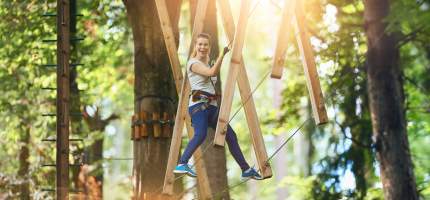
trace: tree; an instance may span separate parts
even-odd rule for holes
[[[383,21],[390,14],[390,1],[387,0],[379,1],[364,0],[365,10],[364,14],[365,24],[365,29],[368,40],[367,67],[369,102],[372,117],[373,135],[377,158],[380,164],[381,177],[385,199],[418,199],[418,197],[412,163],[410,153],[406,127],[406,122],[402,76],[399,60],[400,56],[395,33],[386,33],[387,23]]]
[[[132,30],[134,42],[134,67],[135,79],[134,83],[135,105],[135,113],[147,112],[151,117],[153,113],[161,113],[166,112],[172,115],[175,113],[177,105],[173,104],[169,99],[177,99],[177,95],[164,42],[159,20],[153,0],[123,0],[127,10],[128,20]],[[168,158],[170,142],[170,138],[157,138],[153,136],[153,131],[150,127],[148,130],[148,136],[134,142],[134,155],[135,161],[134,166],[135,190],[134,197],[140,199],[162,199],[161,192]],[[172,23],[177,21],[172,16],[178,16],[175,12],[179,12],[178,5],[179,1],[169,1],[168,7]],[[177,27],[177,23],[172,25]]]

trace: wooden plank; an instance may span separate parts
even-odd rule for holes
[[[272,175],[271,166],[266,162],[268,158],[267,152],[265,147],[264,140],[260,126],[260,125],[252,96],[251,89],[250,89],[248,76],[245,74],[247,73],[244,65],[242,64],[240,68],[239,76],[237,77],[237,81],[243,104],[244,104],[244,109],[248,127],[250,131],[256,157],[259,168],[261,171],[261,175],[265,178],[270,178]]]
[[[287,43],[292,31],[291,21],[293,17],[295,12],[294,10],[296,2],[296,0],[287,0],[283,9],[282,18],[279,28],[277,41],[276,46],[275,54],[273,60],[272,70],[271,75],[272,78],[280,79],[282,77],[283,67],[285,60],[286,52],[288,45],[288,43]]]
[[[57,52],[56,50],[57,58],[57,87],[56,110],[56,121],[57,123],[56,130],[57,137],[56,146],[56,199],[61,200],[65,200],[69,199],[69,139],[70,117],[70,55],[70,0],[57,0]]]
[[[303,64],[306,80],[311,102],[314,117],[316,124],[320,125],[328,122],[327,112],[325,107],[323,94],[321,89],[315,62],[313,51],[305,25],[305,18],[303,15],[301,8],[300,3],[296,3],[296,14],[293,22],[295,30],[296,38],[299,48]]]
[[[142,123],[143,124],[139,125],[139,138],[147,137],[148,135],[148,127],[147,122],[149,114],[145,111],[140,111],[139,116],[140,114],[139,118]]]
[[[161,136],[161,126],[159,122],[160,118],[160,113],[158,112],[154,112],[153,114],[152,112],[153,128],[153,135],[156,139],[157,138]]]
[[[208,6],[208,0],[199,0],[197,5],[193,27],[191,44],[189,49],[188,56],[190,56],[194,47],[198,34],[202,32],[204,27],[204,22],[206,14],[206,10]],[[198,162],[194,164],[198,175],[197,180],[198,184],[198,188],[200,192],[202,199],[212,199],[212,195],[207,173],[204,162]],[[188,113],[188,107],[189,95],[191,91],[190,85],[187,77],[186,82],[183,91],[180,91],[185,94],[180,96],[184,98],[181,105],[182,106],[186,107],[184,115],[186,116],[186,126],[189,138],[192,138],[194,135],[194,130],[191,124],[191,119]],[[204,155],[200,147],[195,151],[193,156],[195,160],[200,158]],[[185,72],[185,78],[187,76],[187,72]]]
[[[229,41],[230,42],[234,40],[235,28],[234,20],[229,2],[227,1],[229,0],[218,0],[219,9],[221,13],[222,21],[224,30]]]
[[[187,85],[189,85],[187,79],[184,79],[184,83],[181,85],[184,89],[179,99],[177,112],[174,125],[172,138],[169,153],[168,163],[167,165],[163,188],[163,193],[171,195],[173,194],[173,189],[175,178],[173,171],[178,161],[178,156],[180,149],[182,132],[185,124],[187,107],[183,102],[184,101],[188,102],[187,97],[188,93],[184,92]]]
[[[191,44],[189,49],[188,56],[190,56],[194,47],[198,34],[202,32],[204,27],[204,22],[206,14],[206,10],[208,6],[208,0],[199,0],[197,5],[193,27]],[[198,188],[200,192],[202,199],[212,199],[212,195],[207,173],[204,162],[199,162],[195,163],[196,171],[198,175],[197,180],[198,184]],[[194,135],[194,130],[191,124],[191,119],[188,113],[188,107],[189,95],[191,91],[190,85],[187,77],[186,80],[186,83],[183,91],[182,92],[186,95],[181,95],[184,99],[182,102],[186,108],[185,112],[186,120],[186,126],[189,138],[192,138]],[[203,153],[200,147],[195,151],[193,156],[195,160],[203,157]],[[187,76],[187,72],[185,72],[185,78]]]
[[[133,115],[131,119],[131,124],[132,122],[131,129],[131,140],[134,140],[136,138],[135,135],[135,126],[136,128],[135,122],[137,119],[136,115]]]
[[[249,0],[242,0],[241,5],[239,19],[237,27],[235,34],[235,39],[233,43],[232,54],[229,71],[227,77],[223,93],[223,97],[220,108],[220,112],[215,133],[214,144],[217,145],[224,146],[226,130],[229,119],[233,98],[235,88],[234,86],[240,69],[242,50],[245,36],[246,26],[250,4]]]
[[[186,125],[189,137],[192,138],[194,134],[191,125],[191,121],[187,111],[190,89],[188,79],[178,78],[183,75],[180,71],[178,55],[177,54],[177,48],[174,39],[173,30],[171,26],[166,4],[164,0],[156,0],[156,5],[162,28],[163,34],[168,51],[170,61],[172,66],[172,70],[176,75],[175,82],[179,97],[178,108],[175,120],[175,124],[173,130],[172,138],[168,161],[163,188],[163,193],[173,195],[173,189],[174,177],[173,170],[176,165],[180,148],[182,132],[184,127],[184,121]],[[198,181],[199,189],[202,195],[202,198],[207,199],[212,197],[206,170],[204,166],[204,162],[198,162],[196,165],[196,169],[198,176]],[[198,3],[196,15],[196,19],[194,23],[191,47],[189,52],[191,52],[196,37],[198,33],[202,32],[203,28],[203,23],[208,2],[208,0],[200,0]],[[202,154],[200,147],[194,152],[194,157],[200,157]],[[187,77],[186,72],[184,77]]]
[[[268,158],[267,153],[259,124],[258,116],[256,111],[254,102],[249,84],[249,80],[247,75],[246,68],[243,61],[243,58],[241,58],[240,70],[238,76],[237,81],[242,101],[244,105],[245,115],[247,120],[249,131],[250,131],[254,147],[258,164],[261,170],[261,174],[264,178],[268,178],[272,176],[272,172],[270,166],[265,164]],[[218,0],[222,17],[225,32],[229,41],[233,41],[234,37],[235,28],[234,24],[233,17],[229,3],[225,0]]]
[[[162,127],[162,137],[168,138],[172,135],[170,134],[172,130],[171,131],[171,127],[169,123],[168,122],[173,118],[168,114],[170,113],[164,112],[163,111],[163,116],[162,121],[163,119],[164,123]]]
[[[176,88],[177,92],[181,90],[181,85],[183,81],[183,77],[181,69],[180,64],[179,58],[177,54],[177,45],[176,45],[174,33],[172,28],[169,16],[167,6],[165,2],[165,0],[157,0],[155,1],[158,14],[163,34],[165,43],[167,50],[175,83]]]
[[[176,44],[174,40],[174,35],[169,16],[168,11],[165,0],[156,0],[155,2],[165,42],[173,74],[178,95],[180,95],[181,88],[185,86],[186,79],[183,79],[179,60],[177,53],[177,48]],[[182,104],[183,98],[179,98],[179,106],[177,112],[181,113],[176,115],[172,136],[168,160],[163,187],[163,193],[171,195],[173,194],[173,189],[175,176],[174,175],[173,170],[177,163],[178,155],[180,150],[182,133],[184,120],[182,113],[184,113],[180,106]]]

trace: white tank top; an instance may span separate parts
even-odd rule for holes
[[[216,94],[214,86],[215,85],[217,81],[217,77],[209,77],[198,74],[191,71],[191,66],[196,63],[200,63],[210,68],[210,66],[197,59],[191,57],[187,63],[187,71],[189,82],[190,82],[191,90],[199,90],[207,92],[211,94]],[[194,102],[193,103],[192,98],[190,98],[189,103],[189,107],[201,102],[203,101],[198,101]],[[215,101],[211,101],[210,104],[216,106],[217,106],[217,102]]]

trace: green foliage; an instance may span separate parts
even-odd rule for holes
[[[364,7],[362,0],[330,0],[326,1],[312,0],[305,3],[308,31],[311,33],[330,121],[327,125],[321,127],[307,126],[301,131],[310,135],[312,145],[310,163],[311,172],[310,176],[303,176],[297,158],[290,153],[296,146],[290,143],[286,146],[289,174],[278,184],[273,180],[265,180],[256,194],[273,200],[276,188],[288,188],[288,199],[354,199],[375,200],[384,199],[379,176],[378,166],[372,146],[372,129],[367,95],[366,58],[367,49],[363,17]],[[55,113],[55,91],[41,90],[42,87],[55,87],[56,81],[55,68],[46,68],[39,65],[55,63],[55,43],[43,43],[41,39],[54,39],[56,31],[54,17],[42,17],[41,13],[55,13],[56,2],[50,1],[27,0],[23,1],[0,1],[0,92],[0,158],[0,195],[8,192],[13,199],[18,193],[17,186],[29,179],[33,199],[46,199],[53,194],[42,192],[40,188],[51,187],[56,174],[53,169],[40,168],[41,164],[55,162],[54,144],[44,143],[40,139],[55,137],[56,126],[54,117],[41,117],[42,113]],[[102,119],[114,113],[121,118],[109,125],[106,131],[89,132],[89,128],[81,124],[86,147],[99,137],[105,137],[105,156],[112,157],[118,156],[131,157],[131,145],[128,141],[129,121],[133,108],[133,54],[132,39],[122,1],[97,0],[78,1],[78,12],[84,16],[78,17],[77,34],[86,38],[73,49],[72,63],[84,63],[77,68],[79,89],[85,90],[79,93],[82,104],[101,108]],[[388,27],[386,32],[398,36],[405,96],[408,134],[418,190],[423,199],[430,199],[430,145],[430,35],[430,2],[426,1],[392,0],[391,14],[386,20]],[[285,88],[282,93],[282,110],[268,108],[273,83],[265,83],[253,94],[270,154],[275,150],[273,135],[279,135],[295,128],[307,117],[309,102],[299,55],[296,45],[289,45],[285,72],[281,86]],[[244,55],[253,90],[271,64],[271,52],[266,42],[275,37],[274,31],[268,28],[268,21],[281,16],[279,8],[273,15],[251,15]],[[130,172],[131,160],[120,164],[108,161],[104,166],[105,177],[116,176],[107,185],[114,188],[119,181],[118,193],[130,189],[131,181],[126,177]],[[246,155],[250,155],[252,150],[244,115],[240,115],[232,122]],[[181,17],[181,44],[179,48],[181,62],[185,62],[189,39],[189,14]],[[22,177],[17,175],[21,166],[18,157],[22,147],[28,147],[30,151],[28,176]],[[234,199],[249,195],[246,185],[241,185],[231,192]],[[345,186],[345,176],[352,173],[351,186]],[[25,130],[30,130],[30,143],[24,142]],[[220,33],[221,46],[225,46],[225,37]],[[329,9],[337,11],[335,15],[330,15]],[[239,103],[235,103],[232,110],[239,108]],[[236,168],[230,174],[240,174]],[[227,72],[228,67],[223,67],[223,75]],[[295,39],[290,37],[290,44],[295,43]],[[230,2],[237,7],[239,2]],[[238,181],[233,178],[232,185]],[[123,176],[117,176],[119,170]]]
[[[55,138],[56,129],[55,122],[55,117],[41,117],[42,114],[55,113],[55,91],[40,89],[46,87],[56,87],[56,72],[55,67],[43,67],[42,64],[56,64],[56,42],[46,43],[42,42],[43,39],[56,39],[56,17],[42,17],[43,13],[56,13],[56,2],[46,1],[26,0],[28,1],[0,1],[0,8],[0,47],[0,89],[2,93],[0,100],[0,156],[1,186],[4,180],[9,185],[20,185],[22,181],[29,181],[33,199],[45,199],[53,193],[42,192],[41,188],[54,188],[55,170],[40,167],[44,164],[50,164],[55,163],[55,143],[40,141],[45,138]],[[85,40],[76,44],[76,48],[72,50],[72,56],[71,63],[81,63],[85,65],[77,67],[78,75],[78,88],[84,90],[79,93],[84,105],[96,105],[105,107],[102,117],[106,117],[113,113],[123,116],[120,124],[128,124],[131,108],[128,102],[132,102],[133,71],[130,66],[132,62],[132,51],[129,30],[126,25],[126,15],[121,1],[78,1],[78,13],[84,16],[77,16],[77,36],[84,36]],[[18,171],[22,166],[17,158],[23,146],[29,148],[30,156],[27,161],[30,167],[26,177],[17,176]],[[71,133],[70,138],[84,137],[85,146],[90,145],[97,133],[90,133],[87,127],[82,123],[84,133]],[[0,196],[7,193],[9,198],[14,198],[20,191],[15,187],[4,187],[0,186]],[[30,143],[23,143],[24,133],[30,129]],[[83,148],[82,144],[71,143],[71,153],[78,148]],[[124,139],[128,138],[128,134],[122,134]],[[109,149],[111,144],[107,144],[104,148]],[[118,151],[123,154],[128,152]],[[74,162],[71,155],[71,162]],[[130,163],[122,166],[129,166]]]
[[[339,30],[331,29],[332,24],[321,22],[309,25],[311,32],[318,41],[315,47],[324,94],[330,120],[329,124],[322,128],[316,129],[312,135],[313,143],[320,148],[322,140],[327,140],[326,151],[314,153],[313,164],[313,173],[317,178],[313,190],[313,199],[338,199],[342,198],[365,199],[382,199],[382,191],[379,185],[377,165],[372,148],[370,112],[368,106],[365,58],[367,51],[363,17],[364,7],[362,1],[344,1],[332,0],[324,4],[320,10],[336,9],[336,24]],[[424,155],[428,153],[428,145],[424,147],[424,143],[428,143],[429,121],[428,105],[429,101],[429,58],[428,54],[429,28],[427,21],[430,20],[428,9],[429,3],[424,1],[419,2],[398,0],[393,2],[391,14],[387,19],[388,25],[387,33],[400,33],[399,44],[401,52],[401,65],[404,71],[404,87],[406,96],[408,131],[412,154],[415,165],[415,173],[419,189],[425,192],[429,184],[429,173],[430,169]],[[289,99],[284,102],[282,118],[278,122],[280,127],[289,121],[296,123],[295,119],[300,118],[300,99],[306,94],[303,86],[291,85],[284,90],[283,99]],[[354,174],[355,186],[345,192],[341,185],[341,180],[347,170]],[[328,13],[320,13],[319,18],[317,12],[307,12],[307,19],[312,22],[312,19],[326,19]],[[289,84],[294,82],[298,74],[292,73],[289,77]],[[422,196],[429,195],[421,191]]]

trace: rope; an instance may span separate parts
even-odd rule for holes
[[[250,11],[248,14],[248,17],[246,18],[250,18],[250,17],[253,13],[258,5],[260,4],[261,0],[259,0]]]
[[[223,129],[225,129],[234,118],[237,114],[251,98],[255,92],[262,84],[266,78],[270,73],[271,69],[269,68],[264,77],[260,79],[260,80],[256,87],[252,90],[250,95],[247,98],[240,106],[235,112]],[[202,152],[201,156],[195,159],[193,164],[189,167],[192,168],[203,158],[203,157],[209,148],[211,146],[213,146],[213,142],[212,141],[212,145],[208,145],[205,148]],[[174,179],[173,182],[173,183],[177,181],[179,179],[185,176],[187,174],[182,174]],[[156,191],[157,192],[159,192],[163,187],[164,186],[160,186]],[[187,190],[189,190],[188,188]]]
[[[298,131],[302,129],[303,127],[312,117],[310,117],[308,118],[302,122],[300,126],[285,140],[266,161],[267,164],[287,143],[298,133]],[[225,192],[230,190],[245,183],[251,179],[247,179],[236,184],[228,187],[222,191],[215,194],[213,198],[215,199],[220,195],[221,195]],[[188,188],[178,196],[181,196],[193,188],[195,185],[189,188]],[[258,173],[260,173],[261,169],[258,169]]]
[[[245,101],[246,102],[241,103],[240,107],[236,110],[232,117],[230,118],[228,122],[223,129],[224,130],[226,129],[228,125],[237,114],[251,98],[256,90],[259,88],[264,81],[266,77],[270,74],[271,70],[270,67],[269,69],[263,77],[259,82],[254,90],[252,90],[250,95],[249,95]]]
[[[303,126],[313,117],[310,117],[308,118],[302,122],[300,126],[294,131],[294,133],[289,136],[286,141],[283,142],[268,159],[267,159],[266,163],[268,163],[280,150],[281,149],[292,139],[301,128],[303,128]]]
[[[308,118],[302,122],[300,126],[284,141],[266,161],[267,164],[283,147],[298,133],[298,131],[312,118],[310,117]],[[220,195],[222,195],[224,192],[229,191],[234,188],[250,180],[251,179],[247,179],[247,180],[242,181],[234,185],[230,186],[224,190],[218,193],[215,194],[217,195],[214,195],[214,199]],[[257,169],[259,170],[256,172],[260,173],[261,169]]]
[[[220,192],[215,194],[213,198],[213,199],[217,199],[217,197],[219,197],[227,191],[233,190],[232,189],[237,187],[249,181],[250,180],[252,179],[247,179],[243,181],[240,181],[240,182],[228,187]],[[258,172],[260,171],[259,169]]]

